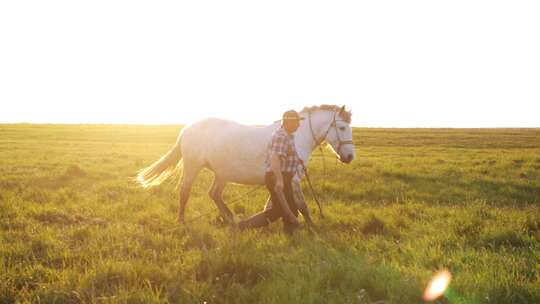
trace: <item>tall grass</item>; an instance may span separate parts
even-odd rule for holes
[[[540,129],[354,129],[354,139],[357,144],[357,159],[350,165],[338,164],[326,154],[326,179],[323,183],[323,158],[318,152],[313,155],[309,165],[315,188],[322,197],[326,218],[321,221],[315,213],[316,231],[300,230],[292,236],[283,235],[280,222],[258,231],[240,232],[224,224],[207,195],[212,176],[204,171],[196,181],[186,213],[187,225],[181,226],[175,222],[178,195],[175,181],[171,180],[156,188],[145,191],[132,182],[136,172],[164,153],[175,141],[181,126],[40,125],[0,125],[0,303],[32,302],[39,303],[164,303],[421,303],[423,289],[435,271],[446,267],[454,275],[449,290],[439,303],[540,303]],[[224,193],[227,201],[242,197],[232,208],[238,221],[263,208],[267,193],[262,189],[245,197],[252,187],[230,184]],[[311,210],[317,213],[308,188],[304,188]]]

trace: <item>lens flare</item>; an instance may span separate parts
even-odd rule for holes
[[[426,301],[432,301],[440,297],[444,293],[447,288],[449,284],[451,279],[451,273],[447,270],[443,270],[438,272],[429,283],[427,287],[424,292],[423,299]]]

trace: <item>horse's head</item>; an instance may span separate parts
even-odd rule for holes
[[[334,151],[339,157],[340,161],[349,164],[355,157],[355,147],[353,141],[351,124],[351,112],[345,110],[345,105],[339,111],[334,113],[330,127],[325,139],[331,146]]]
[[[345,110],[345,106],[341,107],[330,105],[323,105],[319,107],[314,107],[308,110],[310,113],[320,109],[321,115],[317,115],[317,122],[308,122],[311,124],[320,124],[318,128],[312,126],[312,134],[314,129],[318,130],[320,134],[317,138],[316,142],[325,141],[331,146],[333,150],[338,156],[340,161],[349,164],[355,157],[355,148],[352,135],[352,129],[350,125],[352,113]]]

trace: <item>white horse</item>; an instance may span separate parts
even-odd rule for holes
[[[159,184],[177,171],[183,160],[183,173],[180,191],[178,221],[183,224],[186,205],[188,201],[193,181],[202,168],[206,168],[214,172],[214,180],[208,194],[217,206],[222,217],[230,223],[234,223],[232,214],[222,199],[222,192],[228,182],[243,184],[260,185],[264,184],[266,150],[272,134],[280,125],[280,120],[266,127],[256,127],[243,125],[232,121],[215,118],[207,118],[186,127],[181,131],[175,145],[164,155],[158,160],[138,173],[137,180],[145,188]],[[355,149],[352,141],[351,112],[334,105],[323,105],[314,107],[304,108],[299,114],[304,118],[295,134],[295,143],[298,154],[306,166],[313,150],[324,141],[330,144],[333,150],[342,162],[349,163],[355,158]],[[300,182],[304,172],[300,169],[293,179],[293,188],[296,193],[295,197],[300,211],[306,220],[311,223],[308,210],[301,191]]]

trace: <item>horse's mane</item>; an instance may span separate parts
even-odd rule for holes
[[[339,112],[341,110],[341,106],[324,104],[319,106],[304,107],[300,112],[301,113],[306,113],[313,112],[319,110],[335,112]],[[345,121],[350,124],[351,123],[352,115],[351,111],[342,111],[340,114],[341,119]]]

